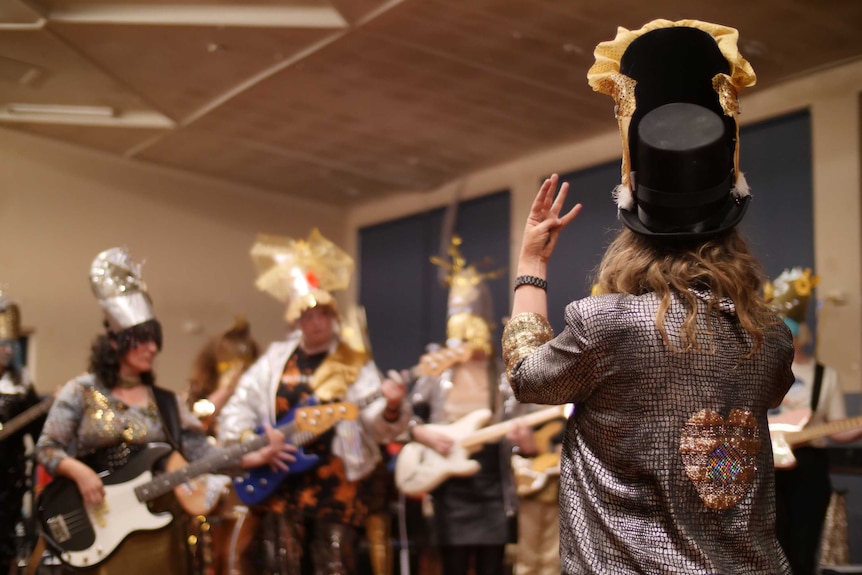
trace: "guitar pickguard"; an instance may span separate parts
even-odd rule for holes
[[[37,513],[46,542],[52,547],[63,562],[73,567],[82,568],[97,565],[108,559],[128,536],[135,532],[155,530],[167,526],[173,519],[170,513],[153,514],[144,502],[138,499],[135,489],[139,486],[150,482],[153,477],[151,470],[153,464],[171,451],[171,447],[163,444],[152,444],[123,468],[123,478],[131,476],[130,480],[118,482],[115,477],[109,476],[104,480],[105,495],[102,503],[95,506],[85,505],[75,482],[65,477],[55,478],[45,489],[38,500]]]

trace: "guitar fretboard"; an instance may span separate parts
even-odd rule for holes
[[[516,425],[521,424],[531,427],[559,417],[565,416],[567,405],[560,405],[551,407],[509,420],[498,423],[478,430],[462,440],[461,444],[466,450],[480,445],[498,440],[508,434]]]
[[[786,433],[784,438],[792,445],[800,445],[816,439],[857,428],[862,427],[862,416],[852,418],[833,422],[816,425],[806,428],[796,432]]]
[[[251,439],[226,448],[219,449],[214,453],[177,470],[161,474],[152,480],[135,488],[135,493],[139,501],[146,502],[167,493],[177,486],[203,474],[222,470],[239,464],[242,456],[267,445],[269,441],[264,433]],[[292,421],[276,428],[284,435],[288,443],[298,446],[304,446],[311,442],[321,433],[330,428],[339,421],[356,417],[356,411],[350,404],[336,403],[299,408]],[[299,417],[302,421],[301,427],[309,428],[298,430],[296,423]]]
[[[203,474],[222,470],[239,464],[242,456],[263,447],[268,443],[267,435],[259,435],[249,440],[230,447],[221,449],[207,457],[195,461],[175,471],[163,473],[149,482],[141,485],[134,490],[138,499],[143,502],[149,501],[167,493],[177,486]],[[295,445],[303,445],[300,441],[304,440],[308,442],[306,435],[315,436],[309,432],[296,432],[295,424],[291,422],[277,428]]]

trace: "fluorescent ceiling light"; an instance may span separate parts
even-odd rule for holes
[[[6,111],[12,114],[37,114],[75,116],[98,117],[104,118],[113,117],[117,114],[112,107],[104,106],[89,106],[67,105],[44,104],[28,103],[10,103],[5,106]]]

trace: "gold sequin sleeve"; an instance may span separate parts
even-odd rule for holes
[[[512,371],[519,362],[543,344],[554,338],[553,330],[547,319],[538,313],[526,312],[517,315],[510,319],[504,330],[502,340],[502,347],[507,376],[511,379]]]

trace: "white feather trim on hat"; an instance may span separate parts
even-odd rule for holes
[[[737,199],[746,197],[750,196],[750,188],[745,177],[743,172],[738,172],[735,184],[731,191],[731,196]]]
[[[634,197],[630,185],[622,183],[615,187],[612,193],[614,199],[619,209],[632,210],[635,205]]]

